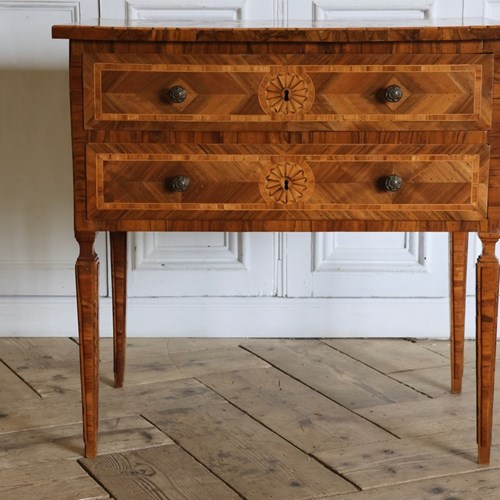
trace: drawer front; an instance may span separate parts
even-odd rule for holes
[[[476,145],[436,146],[409,145],[405,146],[292,146],[152,145],[114,145],[90,144],[87,148],[87,213],[90,218],[117,219],[121,218],[225,220],[251,218],[266,220],[310,220],[333,219],[383,220],[483,220],[486,216],[489,147]]]
[[[186,129],[190,122],[197,122],[197,127],[214,128],[213,124],[225,124],[226,128],[238,129],[251,124],[254,129],[271,125],[289,129],[309,130],[317,128],[337,130],[360,129],[398,129],[435,128],[435,122],[446,122],[446,128],[488,129],[491,125],[492,55],[375,55],[371,56],[291,55],[154,55],[100,54],[84,56],[84,76],[85,126],[89,128],[140,128],[168,128],[172,122],[181,122]]]

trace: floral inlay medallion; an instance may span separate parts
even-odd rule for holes
[[[307,74],[289,73],[287,72],[266,76],[262,82],[259,96],[261,104],[265,111],[269,113],[275,113],[289,115],[309,111],[313,103],[315,93],[313,83]]]
[[[260,186],[262,194],[266,201],[285,205],[307,201],[311,195],[314,188],[314,176],[309,166],[304,163],[299,164],[291,162],[285,162],[270,165],[262,171]]]

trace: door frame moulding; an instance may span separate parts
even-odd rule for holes
[[[384,18],[425,19],[432,17],[432,10],[435,6],[437,0],[378,0],[375,2],[372,0],[357,0],[354,2],[347,2],[344,0],[313,0],[313,20],[346,19],[353,19],[358,13],[363,13],[363,19]]]
[[[244,7],[248,0],[211,0],[208,7],[208,2],[200,1],[192,1],[188,3],[181,0],[170,1],[132,0],[125,0],[126,10],[126,20],[153,20],[162,18],[167,19],[178,20],[176,15],[172,16],[175,13],[182,12],[184,17],[187,19],[190,13],[199,16],[201,13],[209,19],[212,19],[211,13],[217,13],[214,17],[218,20],[241,20],[244,16]]]
[[[0,0],[0,10],[12,10],[43,11],[68,11],[71,15],[71,22],[76,23],[80,22],[81,17],[80,6],[81,2],[55,1],[57,0],[45,1],[25,0],[18,2]]]

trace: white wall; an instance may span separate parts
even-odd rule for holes
[[[334,234],[139,233],[130,235],[129,326],[130,335],[211,336],[448,336],[448,288],[447,237],[443,234]],[[0,1],[0,211],[0,335],[76,335],[73,265],[77,252],[72,230],[71,169],[67,72],[67,42],[50,39],[50,25],[97,17],[99,11],[104,18],[156,19],[166,17],[177,19],[273,19],[283,24],[292,19],[402,18],[462,17],[464,11],[467,15],[500,17],[500,0],[286,0],[199,0],[187,3],[180,0],[102,0],[59,1]],[[102,334],[111,334],[109,270],[106,237],[100,234],[97,247],[101,260]],[[473,336],[473,305],[470,299],[468,333]]]

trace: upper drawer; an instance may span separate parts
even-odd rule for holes
[[[170,128],[177,121],[176,128],[190,128],[195,121],[198,128],[233,130],[252,129],[321,130],[380,130],[433,129],[438,121],[440,129],[488,129],[491,125],[492,74],[493,56],[489,55],[257,55],[177,55],[85,54],[84,59],[84,118],[86,128],[135,128],[158,129]]]

